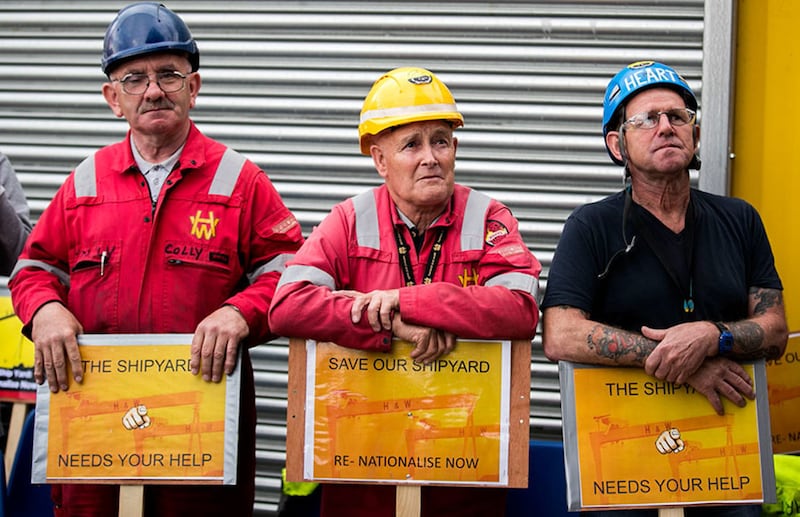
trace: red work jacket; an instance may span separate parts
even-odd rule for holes
[[[404,286],[394,227],[402,232],[407,243],[413,243],[410,231],[399,215],[386,187],[373,189],[337,205],[314,231],[283,274],[270,310],[271,326],[281,335],[308,338],[360,349],[389,350],[391,339],[389,332],[374,333],[365,317],[357,324],[351,323],[350,312],[353,299],[335,292],[342,289],[364,291],[400,288],[400,312],[404,322],[447,331],[461,338],[486,339],[528,339],[534,337],[538,318],[536,299],[541,265],[524,244],[518,230],[518,223],[506,206],[480,193],[456,184],[448,209],[425,231],[425,240],[418,254],[411,245],[410,258],[417,285]],[[441,257],[430,284],[420,284],[439,228],[448,229],[441,250]]]
[[[391,332],[374,333],[364,317],[357,325],[351,322],[352,299],[335,291],[344,289],[365,292],[378,289],[399,289],[401,319],[410,323],[445,330],[463,338],[507,339],[529,339],[534,336],[538,318],[536,299],[541,266],[522,241],[517,222],[507,207],[476,191],[457,185],[448,208],[427,231],[419,253],[413,248],[411,232],[400,216],[385,186],[370,190],[338,205],[314,231],[284,272],[270,310],[270,323],[274,331],[282,335],[328,341],[359,349],[388,350],[391,344]],[[504,514],[506,490],[498,488],[449,487],[423,487],[421,517],[484,517]],[[324,484],[322,490],[321,517],[391,517],[395,515],[395,487],[382,485],[344,485]],[[430,284],[407,286],[401,270],[395,228],[401,232],[410,248],[410,258],[415,282],[421,282],[439,229],[446,229],[439,262]]]
[[[147,183],[138,169],[130,147],[130,138],[102,149],[79,165],[64,183],[36,225],[9,282],[14,306],[27,331],[35,311],[48,301],[60,301],[79,319],[86,333],[191,333],[202,319],[226,303],[238,308],[250,327],[251,343],[263,342],[269,335],[267,309],[284,264],[302,242],[300,227],[264,173],[257,166],[238,153],[204,136],[193,125],[178,162],[167,178],[156,204],[152,203]]]

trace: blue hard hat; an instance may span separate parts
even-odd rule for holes
[[[199,50],[187,26],[179,16],[162,4],[155,2],[139,2],[127,6],[120,10],[115,18],[108,27],[105,36],[102,63],[103,73],[108,74],[113,67],[125,60],[140,56],[157,52],[179,52],[186,53],[194,73],[199,67]]]
[[[611,125],[617,125],[622,121],[616,120],[626,101],[633,96],[648,88],[659,87],[671,88],[681,95],[689,108],[696,111],[698,107],[696,96],[684,78],[672,68],[664,64],[652,61],[638,61],[628,65],[617,73],[608,84],[603,101],[603,130],[604,142],[608,132],[619,129]],[[622,161],[618,160],[610,151],[606,142],[606,148],[613,161],[619,165],[625,165]]]

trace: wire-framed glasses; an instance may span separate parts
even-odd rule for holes
[[[666,115],[669,124],[676,127],[694,123],[696,119],[696,112],[688,108],[674,108],[670,110],[642,112],[634,115],[623,122],[621,127],[637,129],[652,129],[658,125],[662,115]]]
[[[120,83],[124,92],[131,95],[141,95],[148,89],[151,82],[150,75],[141,73],[129,73],[119,79],[111,79]],[[184,88],[187,75],[181,73],[177,71],[163,71],[155,74],[155,82],[164,93],[172,93],[180,91]]]

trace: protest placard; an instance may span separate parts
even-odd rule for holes
[[[725,415],[717,415],[705,397],[691,387],[658,380],[635,368],[618,368],[559,363],[569,510],[636,507],[686,507],[691,505],[758,503],[774,501],[775,489],[764,360],[743,365],[755,382],[757,398],[740,408],[724,400]]]
[[[122,484],[145,483],[235,484],[236,469],[239,399],[239,367],[219,383],[205,382],[201,376],[190,374],[190,357],[191,335],[142,335],[81,335],[79,340],[84,372],[83,383],[72,382],[68,391],[50,392],[46,383],[39,388],[37,395],[34,447],[33,481],[38,483],[103,482]]]

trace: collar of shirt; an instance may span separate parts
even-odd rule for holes
[[[401,220],[408,228],[412,237],[414,244],[415,250],[419,253],[420,250],[424,241],[424,236],[425,232],[418,232],[417,228],[409,218],[397,207],[397,213]],[[437,216],[432,222],[429,228],[434,226],[441,216]]]
[[[159,163],[152,163],[144,159],[136,147],[131,136],[130,144],[133,156],[139,169],[145,177],[148,182],[151,198],[154,202],[157,199],[163,184],[177,162],[183,149],[185,144],[180,146],[174,153],[165,160]]]
[[[185,145],[185,143],[178,148],[174,153],[165,160],[159,163],[152,163],[144,159],[135,145],[132,136],[131,137],[130,143],[133,156],[140,171],[141,171],[146,175],[158,167],[162,167],[170,172],[178,160]]]

